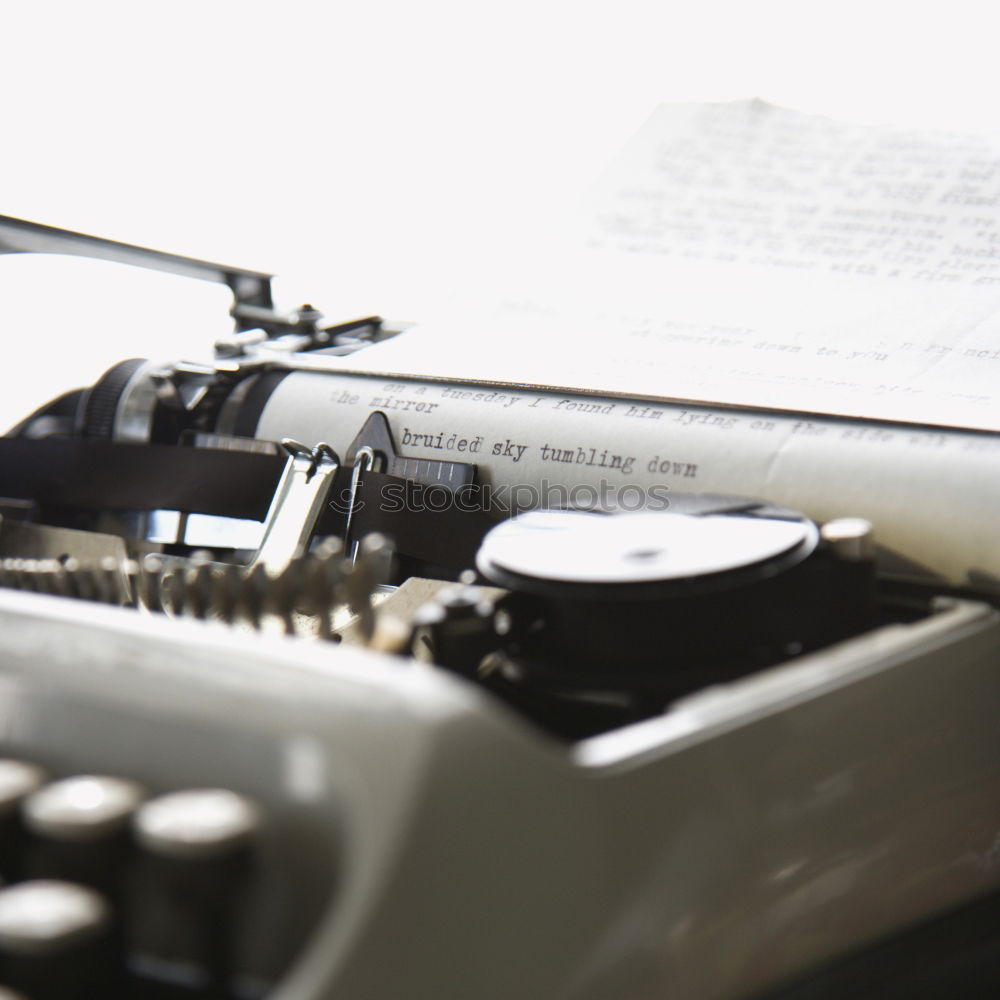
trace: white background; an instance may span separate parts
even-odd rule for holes
[[[277,295],[284,306],[311,299],[333,318],[372,312],[419,319],[469,299],[480,284],[502,282],[505,252],[559,219],[658,102],[761,97],[798,108],[857,120],[994,128],[999,124],[995,26],[990,3],[811,2],[619,2],[338,0],[331,3],[1,3],[0,213],[278,273]],[[120,357],[205,354],[215,333],[226,328],[227,294],[178,279],[146,279],[110,266],[4,256],[0,261],[0,315],[3,326],[0,421],[6,425],[60,389],[90,381]]]

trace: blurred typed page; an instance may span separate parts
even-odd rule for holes
[[[598,182],[578,233],[558,244],[527,233],[508,274],[499,276],[506,294],[483,316],[416,330],[332,364],[359,373],[555,388],[564,391],[810,413],[985,430],[1000,430],[1000,137],[846,124],[753,101],[660,107]]]

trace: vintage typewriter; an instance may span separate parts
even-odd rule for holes
[[[379,374],[352,361],[410,333],[375,316],[331,325],[310,304],[284,313],[273,304],[269,276],[2,217],[0,251],[80,254],[224,283],[232,290],[235,330],[198,361],[122,360],[93,385],[48,402],[0,439],[0,619],[2,630],[0,981],[27,998],[71,997],[506,1000],[987,995],[1000,970],[992,894],[1000,881],[999,591],[987,572],[956,582],[881,544],[896,528],[869,509],[825,511],[809,490],[761,494],[732,454],[707,488],[662,433],[639,459],[639,429],[555,440],[585,413],[718,431],[730,417],[713,407]],[[586,475],[630,476],[643,490],[583,490]],[[916,509],[906,530],[952,530]],[[773,430],[803,418],[760,411]],[[877,424],[840,421],[860,442]]]

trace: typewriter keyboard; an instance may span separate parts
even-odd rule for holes
[[[240,650],[223,627],[174,628],[168,640],[134,612],[106,608],[110,623],[86,621],[96,609],[53,597],[4,593],[0,621],[8,647],[0,671],[0,997],[54,1000],[222,998],[242,1000],[273,995],[310,943],[334,895],[338,833],[336,797],[327,777],[321,726],[303,710],[295,668],[271,669],[267,652],[254,657],[252,639]]]

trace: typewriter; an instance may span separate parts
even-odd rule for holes
[[[377,316],[330,324],[313,305],[279,311],[268,276],[2,217],[0,251],[77,254],[224,283],[232,291],[234,330],[197,361],[123,360],[90,386],[45,403],[0,439],[0,620],[2,627],[0,978],[19,997],[509,1000],[987,995],[1000,970],[994,894],[1000,880],[999,591],[988,571],[956,576],[908,557],[900,532],[951,535],[936,511],[882,517],[882,501],[825,500],[810,484],[762,490],[747,470],[767,463],[730,450],[707,478],[684,451],[690,440],[729,433],[736,411],[700,404],[383,372],[378,352],[412,335]],[[758,432],[816,435],[822,418],[757,409]],[[836,419],[848,470],[884,423]],[[989,436],[969,431],[962,446],[989,462]]]

